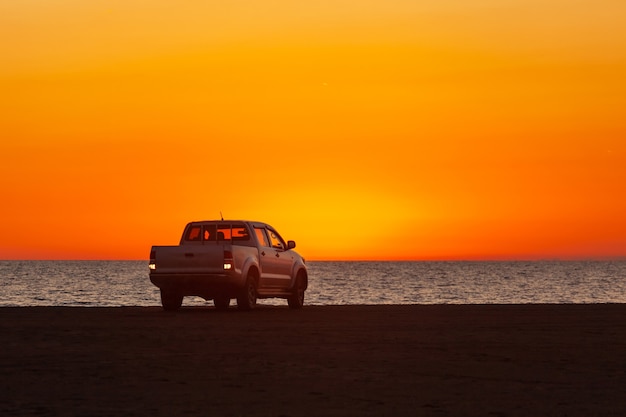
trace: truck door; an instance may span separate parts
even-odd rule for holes
[[[262,227],[256,227],[255,225],[254,230],[255,234],[259,243],[259,255],[260,270],[259,287],[264,288],[275,288],[279,287],[281,282],[277,260],[277,254],[274,248],[272,248],[266,229]]]
[[[271,246],[274,251],[274,262],[279,281],[278,286],[282,288],[288,288],[291,282],[291,274],[293,267],[294,257],[291,251],[287,250],[287,245],[280,235],[274,230],[270,228],[266,228],[269,237]]]

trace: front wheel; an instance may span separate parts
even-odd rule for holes
[[[257,298],[256,278],[253,274],[249,274],[247,278],[246,282],[244,286],[239,292],[237,299],[237,306],[239,310],[247,311],[252,309],[256,306]]]
[[[176,311],[181,307],[183,299],[183,295],[178,292],[174,290],[167,290],[161,289],[161,298],[163,309],[166,311]]]
[[[296,279],[296,282],[292,293],[287,300],[288,302],[288,306],[292,309],[299,309],[303,307],[304,303],[305,284],[305,280],[302,274],[299,274]]]

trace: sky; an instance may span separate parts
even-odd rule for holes
[[[221,217],[269,222],[309,260],[404,260],[605,259],[626,258],[626,3],[621,0],[326,0],[303,2],[285,0],[181,1],[145,0],[1,0],[0,13],[0,259],[147,259],[151,245],[177,244],[186,222]]]

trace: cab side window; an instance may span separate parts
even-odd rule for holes
[[[271,243],[271,247],[277,249],[284,250],[285,248],[281,238],[274,232],[270,230],[267,230],[268,234],[270,238]]]
[[[265,231],[265,229],[256,227],[254,229],[257,238],[262,247],[271,247],[267,235]]]

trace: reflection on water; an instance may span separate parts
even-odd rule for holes
[[[306,295],[306,305],[363,304],[506,304],[529,303],[626,303],[626,261],[543,262],[309,262],[310,285]],[[0,306],[160,306],[159,291],[149,281],[146,261],[0,261]],[[186,297],[183,305],[213,305],[200,298]],[[286,300],[259,300],[263,304],[286,305]]]

